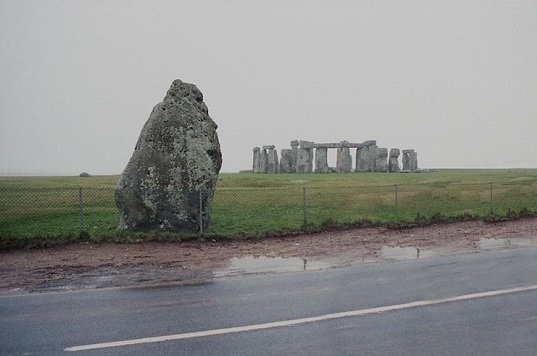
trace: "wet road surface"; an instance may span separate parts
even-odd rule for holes
[[[282,354],[305,355],[354,355],[358,354],[439,355],[503,355],[507,354],[532,355],[537,348],[537,291],[533,289],[537,284],[537,247],[528,247],[486,251],[481,253],[356,265],[347,268],[223,278],[197,285],[153,288],[123,288],[54,293],[12,295],[0,297],[0,355],[59,355],[82,346],[125,340],[124,346],[70,352],[83,355],[271,355]],[[198,337],[186,337],[180,340],[133,344],[128,341],[171,335],[182,335],[193,333]],[[293,325],[288,322],[353,311],[372,311],[358,316],[343,316]],[[247,329],[252,326],[278,323],[285,324],[261,329]],[[493,296],[482,296],[487,291],[505,291]],[[478,296],[460,300],[442,301],[460,296]],[[523,291],[510,292],[505,290],[520,287],[529,287]],[[408,307],[399,307],[425,301],[429,303]],[[224,331],[237,327],[246,327],[232,333]],[[210,335],[216,329],[224,332]]]

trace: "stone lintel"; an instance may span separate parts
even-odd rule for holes
[[[313,142],[308,141],[300,140],[300,148],[304,149],[308,149],[315,148],[315,143]]]
[[[275,145],[267,145],[263,146],[263,149],[273,150],[275,149]]]
[[[350,143],[345,141],[341,143],[317,143],[306,141],[300,141],[300,147],[303,148],[307,149],[318,148],[338,148],[342,147],[355,148],[360,148],[365,146],[361,143]]]

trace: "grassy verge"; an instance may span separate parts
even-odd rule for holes
[[[537,169],[515,170],[442,170],[425,174],[303,174],[258,175],[250,174],[221,174],[215,194],[211,226],[204,234],[204,238],[216,239],[237,238],[252,238],[360,226],[406,227],[469,219],[492,221],[537,215]],[[172,241],[199,238],[198,234],[177,234],[152,231],[142,233],[118,232],[116,228],[119,219],[112,195],[118,176],[88,177],[0,177],[0,249],[47,246],[84,241],[136,242],[141,241]]]

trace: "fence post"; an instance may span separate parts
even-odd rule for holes
[[[399,206],[398,205],[398,185],[396,184],[394,185],[395,195],[395,207]]]
[[[493,200],[493,183],[491,180],[490,185],[490,202],[494,201]]]
[[[307,226],[307,200],[306,191],[306,187],[303,187],[303,208],[304,222],[304,226]]]
[[[200,236],[203,236],[204,233],[203,228],[203,198],[202,189],[200,186],[199,193],[199,232]]]
[[[85,230],[84,213],[84,209],[83,192],[83,188],[81,187],[79,187],[79,226],[80,232],[83,232]]]

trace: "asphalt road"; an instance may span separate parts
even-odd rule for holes
[[[333,270],[230,278],[193,286],[172,286],[156,288],[131,288],[21,295],[0,297],[0,355],[309,355],[537,355],[537,248],[520,248],[402,262],[374,263]],[[117,341],[125,342],[120,345],[102,344]],[[483,294],[492,290],[494,295]]]

